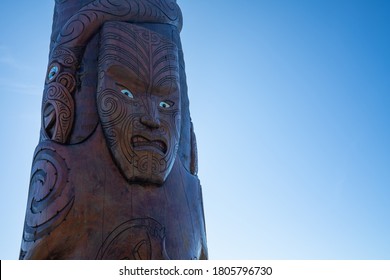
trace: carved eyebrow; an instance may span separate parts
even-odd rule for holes
[[[137,79],[130,79],[122,80],[120,77],[119,79],[115,78],[114,77],[115,83],[116,85],[121,88],[130,90],[131,92],[135,92],[144,91],[145,87],[144,83],[141,82]]]
[[[152,92],[158,95],[162,96],[166,96],[172,93],[176,92],[180,89],[179,82],[178,83],[177,79],[174,79],[167,77],[164,81],[156,85],[153,85],[152,90]]]
[[[131,87],[129,87],[125,85],[121,84],[123,83],[116,82],[115,83],[118,87],[122,89],[126,89],[130,91],[131,92],[132,92]]]
[[[132,71],[131,71],[125,67],[120,65],[113,65],[108,68],[107,72],[110,77],[114,80],[116,84],[127,88],[135,90],[135,88],[139,88],[145,90],[147,87],[147,82],[137,75]]]

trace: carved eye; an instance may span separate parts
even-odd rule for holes
[[[50,70],[48,74],[48,79],[51,80],[53,79],[58,72],[58,70],[59,70],[57,66],[53,66]]]
[[[123,89],[122,88],[121,93],[127,96],[132,99],[134,98],[134,96],[131,92],[131,91],[127,89]]]
[[[168,100],[160,102],[159,106],[162,108],[167,109],[173,106],[175,104],[171,101]]]

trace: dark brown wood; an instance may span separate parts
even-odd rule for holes
[[[190,117],[183,56],[179,35],[182,24],[182,16],[175,0],[136,0],[108,1],[56,0],[51,48],[42,105],[42,121],[41,138],[34,155],[20,259],[207,259],[207,248],[201,186],[197,176],[197,160],[196,141]]]

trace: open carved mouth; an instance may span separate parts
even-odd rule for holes
[[[140,136],[139,135],[131,138],[131,142],[133,147],[136,148],[144,148],[151,147],[156,149],[160,151],[164,154],[167,152],[167,146],[163,141],[159,140],[150,140],[142,136]]]

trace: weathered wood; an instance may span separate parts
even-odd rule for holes
[[[207,259],[207,249],[201,187],[197,175],[197,161],[196,142],[190,117],[183,56],[179,35],[182,25],[182,14],[175,0],[134,0],[110,1],[56,0],[51,45],[42,105],[42,124],[40,141],[34,154],[20,259]]]

